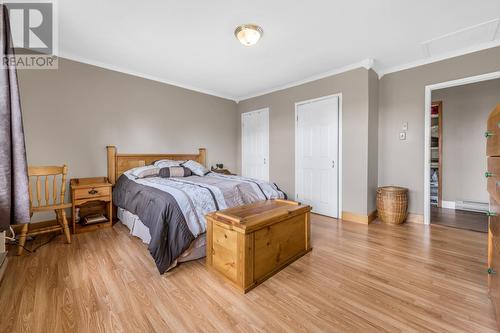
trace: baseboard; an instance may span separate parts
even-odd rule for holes
[[[377,212],[376,210],[374,211],[368,215],[359,214],[345,211],[342,211],[342,220],[352,222],[360,223],[364,224],[368,224],[375,220],[377,217]]]
[[[424,216],[421,214],[417,214],[409,213],[407,217],[406,222],[410,223],[423,224],[424,224]]]
[[[342,220],[359,223],[365,224],[369,224],[377,218],[377,209],[368,215],[364,215],[345,211],[342,212]],[[424,218],[422,214],[417,214],[409,213],[406,219],[406,222],[420,224],[424,224]]]
[[[441,203],[441,207],[444,208],[449,209],[453,209],[453,211],[456,207],[456,205],[455,201],[446,201],[442,200]]]

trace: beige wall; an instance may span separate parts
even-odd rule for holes
[[[426,85],[497,71],[500,71],[500,47],[482,51],[414,68],[390,74],[383,76],[379,82],[379,163],[378,172],[380,185],[387,185],[391,184],[409,187],[410,193],[409,212],[422,214],[424,205],[423,201],[424,154],[424,89]],[[398,134],[404,121],[409,123],[408,137],[406,141],[399,141]]]
[[[236,169],[237,121],[236,102],[145,79],[76,62],[60,59],[58,70],[19,70],[19,79],[25,130],[28,161],[30,165],[68,165],[71,177],[106,176],[106,145],[115,144],[120,152],[129,153],[183,153],[196,152],[199,147],[206,147],[209,166],[220,161],[232,169]]]
[[[432,93],[433,101],[443,101],[443,162],[442,198],[446,201],[453,201],[462,200],[488,203],[487,181],[483,174],[487,169],[486,149],[484,135],[488,115],[500,101],[500,79],[496,79],[467,85],[438,90]]]
[[[343,210],[361,214],[369,214],[375,208],[375,190],[377,185],[393,184],[410,188],[410,213],[423,213],[424,89],[426,85],[500,70],[500,47],[386,75],[379,82],[374,72],[362,68],[246,100],[239,103],[128,75],[62,59],[59,70],[26,70],[19,73],[29,164],[68,164],[72,177],[106,175],[105,145],[116,144],[122,152],[193,152],[202,145],[207,148],[209,165],[221,161],[230,169],[241,171],[240,113],[270,107],[270,179],[278,184],[290,195],[294,196],[294,106],[297,102],[338,93],[343,93]],[[407,141],[400,141],[398,135],[405,120],[409,125]]]
[[[295,103],[338,93],[342,93],[343,103],[342,107],[343,111],[343,210],[361,214],[367,214],[368,210],[367,197],[368,162],[369,120],[368,111],[369,107],[368,78],[376,74],[361,68],[344,73],[243,101],[238,104],[238,112],[241,113],[268,107],[270,111],[270,179],[278,184],[292,197],[294,196],[295,176],[294,161],[295,155],[294,145],[295,113]],[[241,163],[241,146],[240,135],[238,135],[238,162]],[[372,137],[376,134],[376,130],[371,130]],[[375,111],[372,117],[376,118]],[[237,170],[241,170],[240,164]]]

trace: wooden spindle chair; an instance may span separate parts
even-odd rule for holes
[[[19,234],[19,238],[18,255],[21,255],[28,236],[33,236],[60,231],[64,232],[67,242],[71,244],[71,238],[66,215],[65,209],[73,207],[71,203],[64,203],[65,199],[67,171],[67,165],[60,166],[44,166],[40,167],[32,166],[28,167],[29,185],[30,211],[32,217],[34,213],[41,212],[54,211],[56,215],[56,224],[50,224],[48,225],[40,223],[41,226],[36,226],[37,223],[32,223],[20,225],[16,229],[20,229]],[[58,185],[58,178],[61,178],[60,188]],[[41,190],[44,186],[44,191]]]

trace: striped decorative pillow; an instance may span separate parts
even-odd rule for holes
[[[171,166],[173,167],[169,167],[161,168],[159,171],[159,176],[163,178],[176,177],[187,177],[192,175],[192,174],[191,170],[182,166]]]

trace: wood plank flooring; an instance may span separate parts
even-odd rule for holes
[[[469,231],[411,224],[392,226],[375,223],[369,226],[312,216],[312,251],[244,296],[205,269],[203,260],[183,264],[170,273],[160,276],[147,250],[139,239],[129,236],[125,227],[120,224],[97,232],[74,235],[72,245],[65,244],[62,235],[36,253],[22,257],[11,257],[5,278],[0,287],[0,331],[5,332],[243,332],[378,332],[497,332],[493,311],[487,295],[486,252],[486,235]]]
[[[444,226],[481,232],[486,233],[488,232],[488,218],[485,213],[481,213],[449,209],[435,207],[431,207],[431,223]]]

